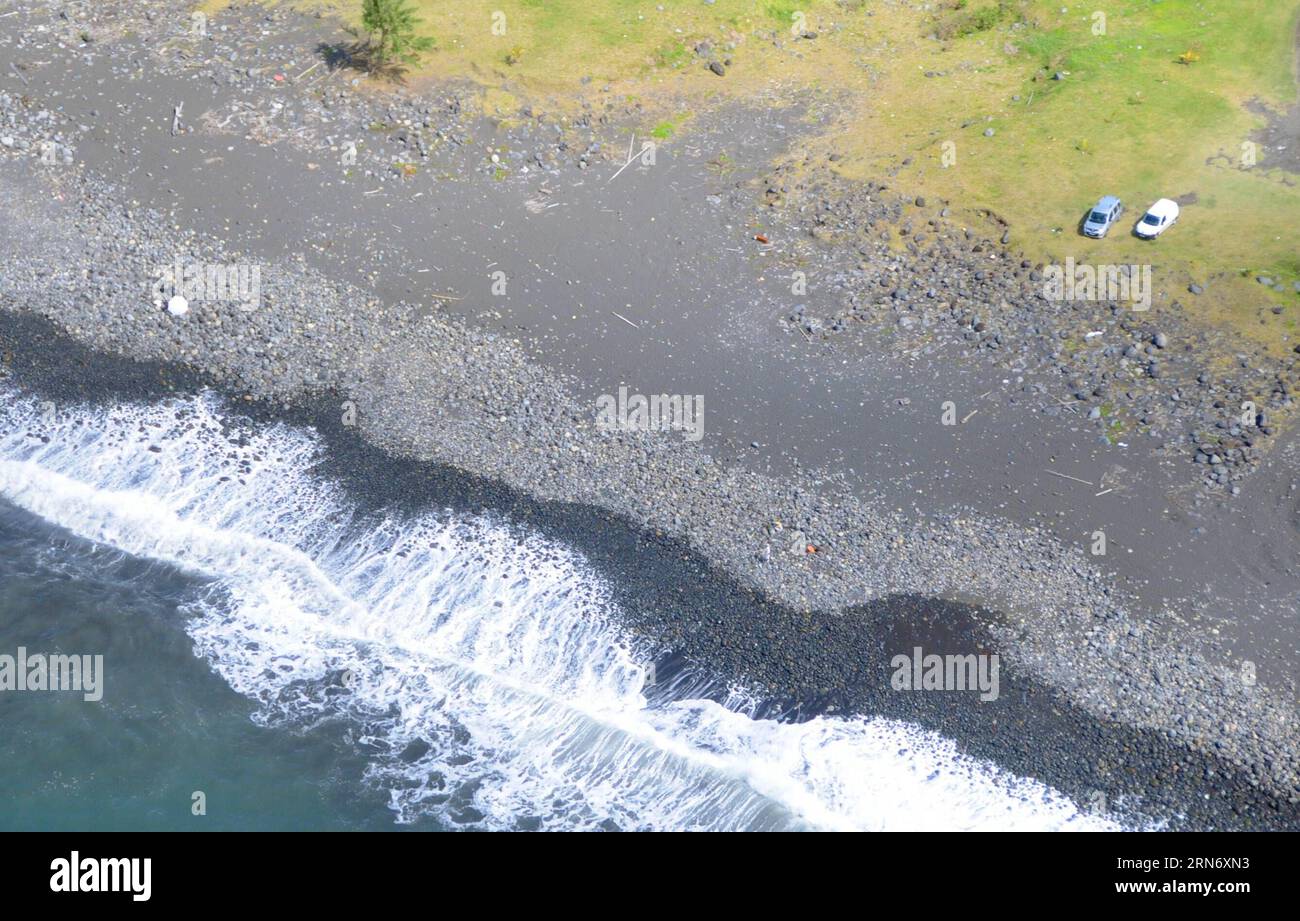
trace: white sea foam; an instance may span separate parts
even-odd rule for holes
[[[951,740],[908,724],[882,719],[818,718],[798,724],[753,719],[741,711],[741,698],[647,704],[644,668],[598,575],[576,553],[503,521],[438,512],[379,519],[360,513],[337,489],[309,472],[320,446],[312,432],[279,425],[249,430],[235,443],[213,397],[151,405],[64,411],[51,421],[32,402],[10,398],[0,413],[0,493],[16,504],[84,538],[204,575],[213,581],[187,627],[197,650],[236,690],[259,702],[258,721],[307,731],[323,721],[340,722],[369,760],[366,781],[386,789],[397,822],[431,815],[448,824],[484,827],[720,829],[1077,829],[1110,827],[1049,788],[961,754]]]

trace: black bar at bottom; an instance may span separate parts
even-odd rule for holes
[[[506,898],[549,902],[561,885],[576,897],[575,887],[626,888],[627,893],[668,885],[666,876],[681,875],[678,885],[703,889],[700,900],[731,899],[731,905],[801,880],[857,890],[859,898],[912,898],[921,893],[932,907],[948,900],[979,898],[1000,906],[1040,906],[1044,891],[1064,900],[1062,904],[1185,904],[1192,899],[1231,909],[1261,895],[1275,899],[1293,889],[1293,878],[1284,882],[1296,838],[1281,834],[921,834],[795,839],[788,836],[734,836],[724,843],[699,836],[623,836],[619,842],[572,835],[543,845],[532,835],[239,834],[6,834],[0,841],[0,891],[16,905],[36,898],[78,909],[100,904],[220,907],[318,906],[331,910],[404,904],[416,890],[430,910],[439,911],[437,892],[482,893],[485,907]]]

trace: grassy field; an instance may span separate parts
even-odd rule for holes
[[[1085,258],[1095,262],[1153,264],[1156,284],[1198,314],[1279,348],[1295,341],[1300,297],[1273,293],[1255,283],[1256,274],[1291,282],[1300,277],[1300,250],[1295,229],[1300,218],[1300,190],[1259,151],[1255,169],[1242,169],[1243,145],[1262,121],[1243,106],[1256,98],[1280,110],[1295,101],[1294,46],[1298,5],[1267,0],[1218,3],[1099,2],[1063,16],[1056,4],[1031,4],[1030,26],[971,35],[955,43],[964,59],[949,78],[921,78],[928,83],[952,81],[938,92],[926,93],[920,81],[896,68],[886,83],[891,113],[865,113],[866,136],[850,169],[865,177],[910,155],[914,165],[899,172],[899,181],[971,208],[989,208],[1009,221],[1015,244],[1044,259]],[[1192,200],[1175,228],[1153,245],[1127,233],[1139,212],[1159,196]],[[1130,209],[1126,221],[1102,242],[1078,236],[1078,219],[1101,194],[1118,194]],[[1093,11],[1107,12],[1106,35],[1093,35]],[[944,169],[942,160],[945,139],[955,145],[956,165]],[[1208,293],[1196,298],[1186,292],[1190,282],[1205,284]],[[1181,64],[1180,57],[1190,51],[1198,60]]]
[[[1271,292],[1253,280],[1266,274],[1288,284],[1300,279],[1300,176],[1282,171],[1261,148],[1254,168],[1243,168],[1244,145],[1265,120],[1245,107],[1255,100],[1278,114],[1297,103],[1296,44],[1300,0],[1094,0],[1077,7],[1064,0],[714,0],[412,0],[437,47],[412,78],[468,78],[481,86],[484,110],[507,117],[522,102],[563,110],[586,98],[640,101],[648,111],[644,130],[667,140],[690,130],[690,115],[729,100],[767,101],[802,90],[835,100],[840,114],[805,150],[840,154],[835,167],[851,179],[892,175],[895,190],[950,201],[956,215],[974,225],[989,210],[1010,223],[1013,244],[1039,259],[1154,264],[1156,287],[1201,316],[1280,349],[1299,340],[1300,295]],[[1143,243],[1127,232],[1142,210],[1159,196],[1191,201],[1177,226],[1156,243]],[[1088,241],[1076,233],[1080,217],[1101,194],[1119,194],[1130,211],[1105,241]],[[693,50],[704,39],[730,64],[724,79],[711,74]],[[298,6],[331,9],[356,22],[361,0],[299,0]],[[1200,298],[1186,293],[1193,280],[1208,289]],[[493,31],[496,12],[504,13],[504,35]]]

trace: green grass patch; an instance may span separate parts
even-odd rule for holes
[[[764,11],[768,17],[780,23],[788,28],[794,25],[797,13],[803,13],[806,17],[808,5],[794,0],[770,0],[764,6]]]
[[[973,5],[963,0],[959,0],[946,15],[941,16],[935,28],[935,33],[940,39],[951,40],[986,32],[1006,22],[1018,20],[1022,17],[1020,0],[988,0],[982,5]]]
[[[665,140],[669,138],[673,135],[675,129],[671,122],[664,121],[660,123],[653,128],[650,135],[656,139]]]
[[[655,67],[676,69],[685,65],[691,59],[691,53],[680,40],[669,40],[654,51]]]

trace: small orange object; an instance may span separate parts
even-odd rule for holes
[[[276,82],[283,82],[286,77],[282,74],[275,74],[273,78]]]
[[[807,544],[806,547],[806,552],[810,554],[818,552],[817,548],[811,544]]]
[[[769,239],[766,235],[762,234],[755,235],[755,240],[763,244],[769,244]]]

